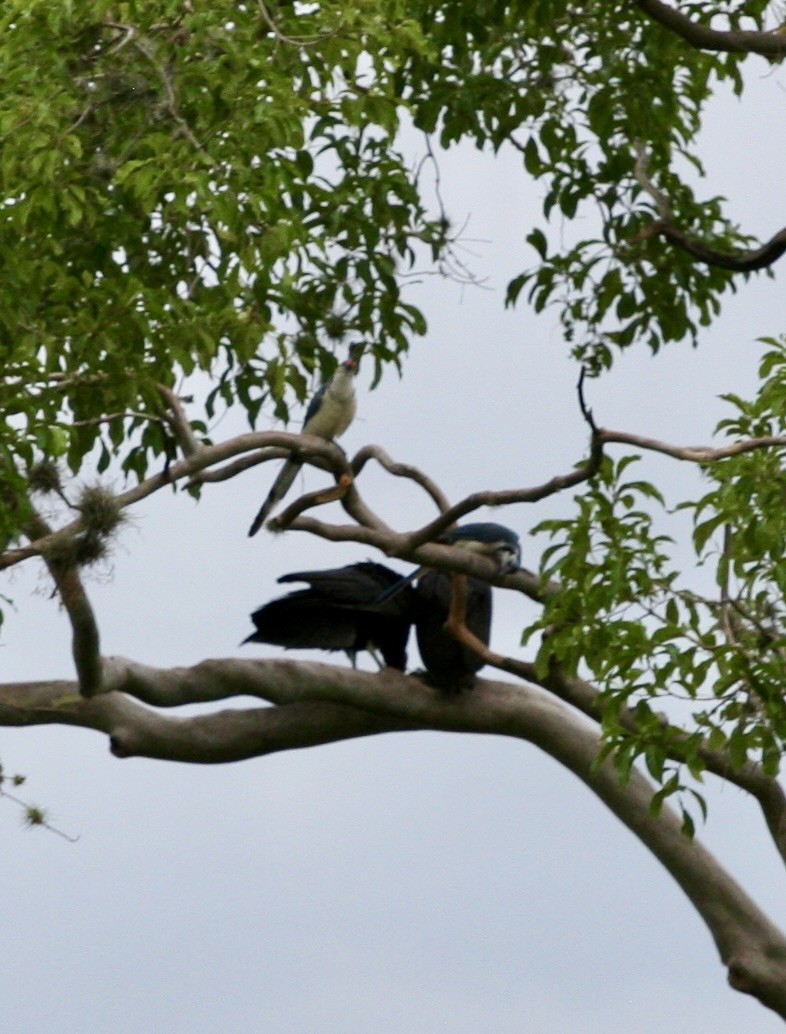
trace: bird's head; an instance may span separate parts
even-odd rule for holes
[[[348,357],[342,364],[346,369],[353,373],[357,372],[364,349],[364,342],[357,342],[350,345]]]
[[[506,573],[520,568],[521,548],[518,535],[507,527],[491,522],[478,522],[460,526],[444,534],[439,541],[496,559],[501,573]]]

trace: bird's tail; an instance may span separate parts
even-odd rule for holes
[[[272,511],[285,496],[295,479],[303,463],[291,460],[287,460],[278,475],[266,499],[251,525],[248,533],[249,537],[254,536],[263,525]]]

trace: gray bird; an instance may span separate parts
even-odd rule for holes
[[[354,382],[363,348],[362,343],[350,346],[349,357],[338,366],[331,379],[322,386],[313,397],[307,409],[301,433],[317,436],[331,442],[345,432],[355,417],[356,403]],[[272,511],[282,500],[290,488],[302,466],[302,460],[290,458],[284,464],[262,506],[249,529],[249,537],[253,536],[263,525]]]

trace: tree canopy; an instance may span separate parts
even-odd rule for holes
[[[782,968],[786,943],[690,843],[704,803],[695,782],[707,770],[756,797],[779,852],[786,858],[786,800],[776,780],[786,742],[786,635],[782,448],[786,445],[786,341],[773,326],[754,399],[729,393],[718,446],[697,448],[598,426],[586,401],[588,386],[627,349],[659,350],[686,339],[698,347],[727,295],[757,271],[770,272],[786,248],[784,229],[760,243],[728,218],[723,198],[703,194],[700,135],[706,103],[723,83],[742,95],[751,61],[781,62],[786,41],[767,2],[589,2],[569,7],[553,2],[253,2],[222,5],[147,0],[53,5],[9,0],[0,15],[0,255],[2,535],[4,568],[42,557],[73,623],[77,683],[0,686],[0,719],[6,724],[60,720],[104,730],[116,754],[216,762],[396,728],[482,729],[534,740],[584,779],[666,864],[710,926],[735,985],[786,1016]],[[525,660],[487,653],[486,661],[521,681],[489,684],[453,711],[413,679],[301,665],[205,661],[188,670],[160,673],[100,656],[98,625],[79,573],[118,531],[125,508],[172,484],[192,492],[293,451],[334,476],[350,524],[330,524],[304,512],[327,498],[313,493],[286,508],[277,525],[371,545],[390,555],[480,577],[526,596],[540,609],[523,636]],[[373,446],[348,459],[334,444],[256,428],[272,415],[284,419],[355,342],[362,343],[379,379],[427,334],[426,319],[408,296],[408,281],[424,270],[466,275],[457,250],[463,231],[440,200],[439,151],[466,144],[519,154],[523,180],[539,184],[543,216],[528,234],[529,262],[507,284],[506,304],[555,310],[576,369],[589,446],[573,468],[538,486],[474,493],[452,506],[438,487],[439,471],[415,471]],[[529,522],[544,546],[538,570],[501,574],[488,562],[434,545],[439,532],[485,505],[532,504],[568,489],[576,493],[570,517]],[[419,529],[392,530],[361,497],[363,469],[371,459],[421,485],[435,503],[435,519]],[[636,459],[649,450],[702,468],[704,493],[668,509],[662,487],[636,476]],[[221,713],[175,728],[139,708],[214,701],[248,692],[280,706],[246,711],[248,725],[238,729]],[[228,408],[245,413],[250,434],[214,443],[206,430],[214,415]],[[731,915],[738,907],[760,936],[764,962],[743,957]],[[96,472],[129,475],[121,494],[96,484],[73,494],[68,479]],[[672,547],[688,514],[696,567],[685,569]],[[566,706],[537,720],[515,706],[536,707],[533,685]],[[64,501],[58,528],[43,519],[37,502],[46,494]],[[718,920],[702,886],[711,880],[730,914]],[[655,783],[653,792],[634,765],[640,759]]]

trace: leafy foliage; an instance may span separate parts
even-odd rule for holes
[[[721,84],[741,93],[743,52],[700,53],[644,16],[635,3],[589,0],[568,6],[555,0],[321,0],[317,3],[184,4],[173,0],[86,0],[78,4],[7,0],[0,13],[0,248],[4,261],[0,287],[0,477],[0,539],[4,548],[18,539],[31,518],[28,490],[62,492],[57,462],[76,474],[90,455],[102,472],[114,464],[140,478],[174,450],[160,416],[159,387],[199,373],[211,379],[197,433],[221,406],[242,407],[253,427],[264,404],[285,420],[293,398],[304,400],[310,375],[332,373],[340,345],[363,339],[380,372],[427,330],[424,315],[406,300],[401,276],[419,262],[443,263],[453,235],[448,213],[430,210],[415,163],[403,148],[401,127],[436,136],[444,149],[466,141],[487,149],[517,148],[524,176],[541,184],[544,220],[526,238],[538,259],[508,286],[507,302],[557,307],[572,352],[596,372],[610,365],[618,349],[697,338],[734,285],[733,274],[697,263],[652,232],[660,212],[636,165],[637,147],[648,154],[648,174],[683,230],[726,250],[747,241],[723,213],[723,199],[699,196],[696,142],[705,102]],[[756,757],[774,772],[786,735],[784,684],[784,480],[777,451],[760,449],[706,467],[708,492],[681,506],[693,516],[693,572],[682,574],[667,522],[678,519],[652,485],[627,473],[635,457],[605,462],[568,519],[539,526],[554,539],[542,558],[542,577],[559,585],[527,636],[544,633],[537,660],[543,674],[555,664],[572,676],[587,672],[601,685],[604,733],[623,773],[641,755],[667,796],[684,788],[680,766],[701,774],[701,743],[727,748],[736,766]],[[719,428],[734,440],[782,433],[786,405],[785,348],[773,340],[762,367],[763,391],[752,403],[728,395],[734,414]],[[694,0],[679,9],[699,22],[762,27],[766,2]],[[99,556],[119,516],[98,490],[78,502],[87,523],[77,563]],[[684,728],[667,728],[655,708],[680,695]],[[593,226],[583,239],[572,227]]]
[[[786,547],[786,476],[782,468],[782,448],[753,448],[706,466],[707,492],[669,512],[656,489],[646,481],[628,481],[624,474],[636,457],[628,456],[615,464],[608,458],[588,489],[576,499],[577,512],[568,519],[546,521],[535,530],[554,539],[541,558],[544,583],[559,584],[525,638],[543,633],[537,661],[544,674],[555,663],[569,675],[588,675],[600,686],[604,736],[623,774],[639,755],[668,794],[685,788],[676,766],[667,760],[676,756],[698,777],[704,767],[699,746],[726,750],[735,769],[754,759],[770,774],[777,773],[786,742],[786,627],[784,551]],[[735,441],[765,440],[786,432],[786,343],[772,340],[761,365],[762,391],[752,403],[730,395],[726,398],[736,412],[718,426]],[[682,511],[691,513],[693,565],[679,554],[674,541],[658,529]],[[671,724],[667,726],[656,709],[664,710]],[[624,718],[635,716],[635,730]]]
[[[438,260],[449,246],[450,223],[444,213],[429,217],[417,177],[393,143],[403,118],[449,145],[466,140],[497,150],[510,142],[522,150],[526,174],[545,180],[544,215],[575,219],[591,206],[601,215],[601,235],[555,251],[544,227],[529,235],[542,260],[509,286],[511,303],[525,285],[535,308],[558,302],[568,340],[602,366],[611,361],[610,347],[644,340],[654,349],[709,322],[732,279],[639,236],[654,214],[633,175],[633,143],[640,139],[652,153],[656,173],[681,223],[718,241],[738,239],[722,215],[719,199],[697,199],[675,170],[675,161],[698,163],[691,148],[712,83],[727,78],[740,90],[739,55],[698,54],[644,18],[630,4],[587,2],[568,10],[555,2],[452,4],[431,0],[330,0],[312,5],[187,5],[157,0],[52,5],[9,0],[0,16],[0,138],[0,246],[6,262],[0,290],[0,349],[4,371],[0,404],[8,419],[0,442],[22,470],[39,454],[65,457],[74,472],[97,445],[103,469],[117,456],[139,476],[168,448],[165,433],[149,417],[159,406],[155,385],[200,370],[216,378],[207,406],[241,403],[253,423],[266,400],[286,419],[291,392],[302,401],[311,371],[331,372],[336,343],[357,337],[371,345],[378,364],[397,360],[426,321],[402,296],[398,274],[423,254]],[[732,23],[742,14],[760,24],[765,3],[721,4]],[[718,4],[692,3],[696,18],[719,17]]]

